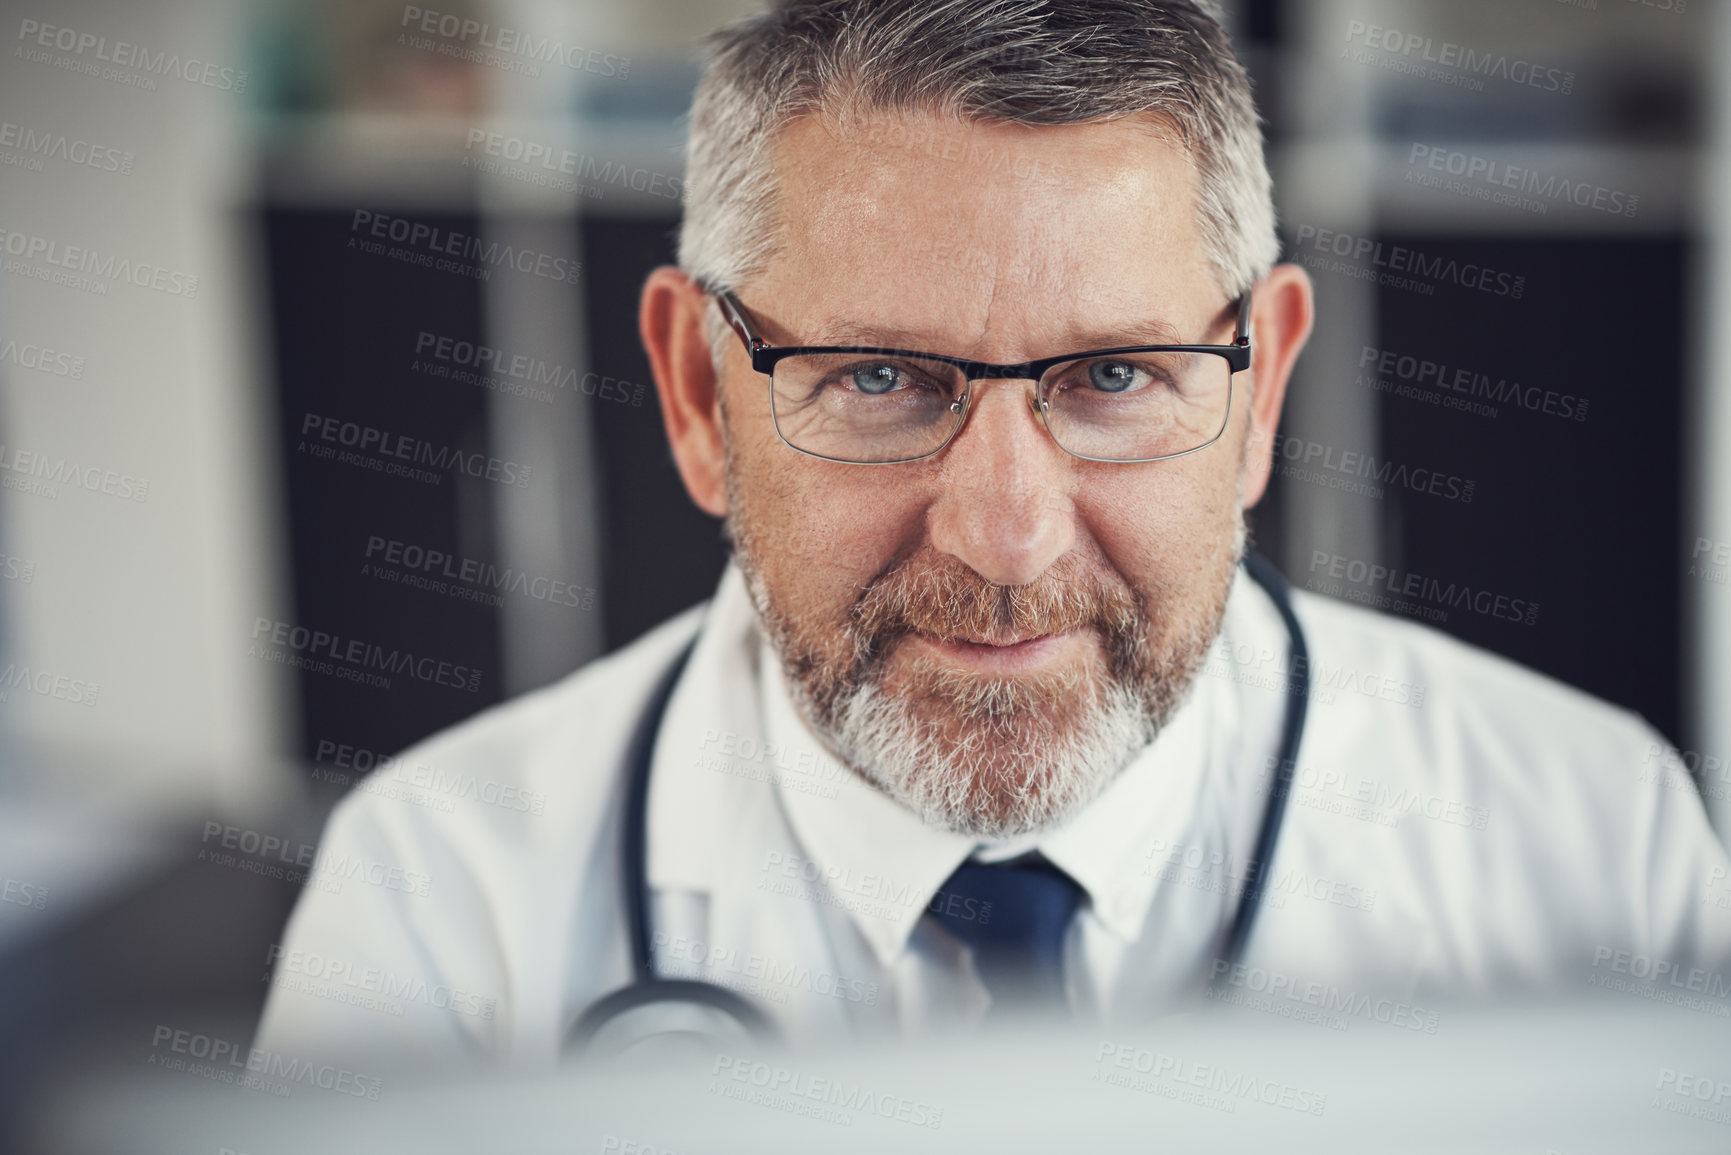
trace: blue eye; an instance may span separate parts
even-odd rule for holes
[[[1090,385],[1097,390],[1115,393],[1125,391],[1136,383],[1138,372],[1137,367],[1125,361],[1100,360],[1090,363],[1088,367],[1088,377]]]
[[[870,395],[881,395],[894,389],[900,381],[900,373],[894,366],[884,364],[857,367],[848,376],[853,387],[862,393]]]

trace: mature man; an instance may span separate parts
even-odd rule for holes
[[[1263,495],[1285,387],[1313,317],[1308,279],[1278,255],[1270,189],[1247,78],[1215,20],[1194,0],[791,0],[720,33],[693,108],[680,262],[649,277],[640,314],[674,456],[693,501],[727,522],[735,557],[712,602],[556,685],[490,712],[403,755],[404,778],[465,784],[435,797],[361,789],[332,818],[322,855],[367,865],[338,888],[309,888],[284,942],[261,1040],[270,1048],[551,1061],[636,997],[595,1002],[648,976],[713,983],[697,995],[795,1040],[966,1028],[1028,1006],[1126,1022],[1252,986],[1377,992],[1421,1029],[1426,1001],[1538,983],[1579,991],[1630,957],[1711,969],[1731,962],[1731,917],[1714,900],[1728,861],[1663,742],[1637,718],[1428,630],[1300,593],[1291,630],[1278,584],[1246,573],[1244,511]],[[1287,792],[1274,786],[1306,674],[1312,690]],[[374,864],[424,877],[424,888],[367,885]]]

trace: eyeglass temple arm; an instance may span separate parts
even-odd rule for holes
[[[727,323],[741,339],[748,351],[754,354],[760,349],[767,347],[767,343],[754,332],[744,315],[742,307],[731,292],[713,290],[705,286],[700,286],[716,300]]]
[[[1248,346],[1250,339],[1250,333],[1249,329],[1253,294],[1253,290],[1247,289],[1240,299],[1236,328],[1233,344],[1244,346]]]

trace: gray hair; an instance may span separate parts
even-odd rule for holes
[[[708,63],[691,107],[679,263],[686,272],[711,287],[733,289],[763,270],[780,240],[771,149],[778,131],[800,116],[815,113],[926,112],[1031,125],[1079,124],[1151,112],[1170,124],[1196,166],[1201,231],[1209,260],[1229,298],[1237,298],[1271,268],[1279,253],[1270,179],[1248,78],[1210,4],[1195,0],[778,0],[770,9],[711,34]]]

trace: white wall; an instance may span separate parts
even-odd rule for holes
[[[0,340],[42,344],[85,358],[81,380],[0,363],[0,433],[10,465],[21,449],[148,481],[147,499],[135,502],[62,485],[54,498],[0,489],[0,549],[35,564],[31,582],[1,580],[5,629],[1,661],[97,684],[99,692],[90,707],[14,688],[0,707],[0,725],[24,763],[32,749],[89,756],[93,773],[135,783],[148,764],[152,798],[195,800],[251,795],[281,739],[290,702],[285,671],[246,657],[253,619],[277,614],[282,599],[271,451],[259,373],[266,346],[254,312],[256,267],[238,208],[246,199],[245,96],[170,75],[157,75],[154,92],[26,58],[28,19],[107,39],[105,54],[124,41],[149,51],[242,70],[241,8],[212,0],[169,0],[148,4],[5,2],[0,11],[7,47],[0,73],[0,120],[134,154],[130,173],[105,172],[49,158],[41,171],[0,164],[0,228],[66,244],[199,277],[196,296],[175,295],[116,280],[103,296],[0,271]],[[49,55],[141,76],[144,70],[101,63],[89,43],[82,53],[44,49]]]

